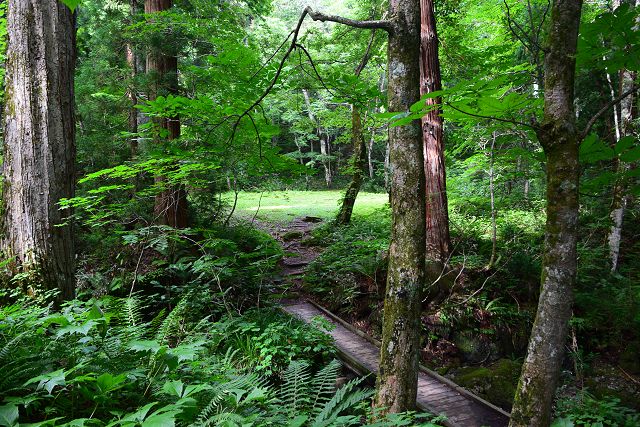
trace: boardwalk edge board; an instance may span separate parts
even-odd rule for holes
[[[361,331],[318,304],[311,300],[302,299],[296,300],[281,301],[281,309],[291,315],[300,317],[299,313],[295,312],[294,307],[302,307],[306,305],[310,308],[317,310],[319,315],[323,315],[330,320],[379,349],[380,345],[379,341]],[[482,406],[487,410],[492,411],[500,417],[504,417],[508,423],[509,413],[461,387],[450,380],[429,369],[420,364],[420,370],[422,374],[438,382],[456,392],[462,397],[466,398],[469,403],[474,402]],[[344,364],[347,368],[360,375],[376,374],[362,362],[357,359],[358,354],[351,354],[349,349],[344,349],[336,348],[338,356],[343,359]],[[468,424],[464,422],[471,414],[446,415],[448,419],[442,422],[448,427],[461,427]],[[422,401],[417,402],[417,406],[419,410],[426,411],[436,414],[443,414],[442,408],[438,409],[425,401],[429,397],[423,396]],[[460,402],[450,402],[455,405]]]
[[[446,384],[462,394],[498,412],[507,417],[510,417],[510,413],[478,396],[466,389],[460,386],[451,380],[443,376],[421,364],[418,366],[422,372]],[[381,342],[361,331],[328,310],[318,304],[315,301],[306,299],[301,302],[306,302],[312,305],[329,317],[354,333],[365,339],[380,348]]]

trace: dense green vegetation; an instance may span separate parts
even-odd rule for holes
[[[552,17],[548,1],[437,0],[435,6],[443,89],[425,95],[407,111],[388,111],[389,75],[387,24],[373,30],[337,25],[308,16],[298,21],[305,7],[358,20],[389,19],[386,0],[171,0],[64,0],[75,12],[77,62],[74,69],[75,125],[73,192],[47,203],[64,218],[42,236],[45,243],[72,225],[73,298],[66,301],[33,247],[24,258],[9,246],[7,195],[23,188],[4,175],[0,264],[0,426],[428,426],[441,425],[443,418],[409,411],[391,414],[376,405],[372,378],[355,378],[339,363],[327,322],[303,323],[279,310],[279,301],[310,298],[374,337],[382,339],[393,224],[403,221],[403,212],[392,214],[389,192],[402,176],[389,135],[442,108],[450,253],[427,278],[419,292],[419,361],[506,411],[512,408],[545,277],[545,239],[553,241],[553,228],[547,225],[549,148],[540,145],[545,133],[545,61]],[[576,274],[569,333],[557,354],[563,354],[553,408],[553,426],[640,426],[640,264],[638,95],[640,5],[635,0],[582,3],[573,104],[579,148],[579,194]],[[0,2],[0,79],[19,61],[7,47],[7,10],[27,0]],[[362,179],[350,224],[338,225],[335,220],[349,184],[358,172]],[[15,91],[3,87],[3,140],[16,120]],[[293,259],[305,270],[287,276],[287,261]],[[58,164],[25,173],[35,179]],[[13,161],[5,141],[3,169]],[[354,135],[354,123],[361,123],[360,142]],[[309,228],[288,230],[296,220]],[[44,0],[51,9],[61,2]]]

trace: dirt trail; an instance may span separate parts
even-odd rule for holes
[[[256,225],[270,234],[281,243],[286,256],[280,261],[282,281],[291,286],[293,291],[299,290],[302,283],[303,276],[307,265],[317,258],[321,252],[321,248],[307,244],[313,230],[323,221],[320,217],[306,216],[297,218],[285,225],[278,225],[262,223]]]

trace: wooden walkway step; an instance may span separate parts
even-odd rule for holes
[[[508,425],[510,414],[453,383],[449,380],[422,366],[418,380],[417,404],[420,410],[447,417],[446,425],[452,427],[503,427]],[[350,369],[361,375],[378,372],[379,342],[361,332],[321,307],[307,301],[297,301],[283,304],[283,310],[299,318],[308,323],[315,317],[320,316],[336,326],[329,334],[333,337],[339,356]]]

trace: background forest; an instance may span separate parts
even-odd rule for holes
[[[1,258],[0,311],[0,425],[143,426],[198,425],[243,426],[441,425],[442,418],[408,412],[381,415],[371,408],[371,379],[354,378],[335,391],[336,377],[344,377],[324,322],[307,325],[282,313],[276,305],[283,298],[309,297],[374,337],[381,337],[392,219],[388,196],[394,171],[390,157],[389,132],[433,111],[427,101],[441,96],[450,248],[439,278],[433,282],[420,309],[420,362],[507,411],[511,410],[539,299],[546,214],[546,159],[533,123],[543,116],[546,43],[550,30],[550,3],[540,0],[436,0],[435,4],[442,88],[406,112],[388,111],[387,35],[382,29],[368,30],[299,18],[304,7],[357,20],[385,19],[389,4],[383,0],[85,0],[64,2],[76,7],[75,126],[74,192],[55,205],[74,240],[72,298],[59,299],[59,288],[37,270],[21,269],[7,253]],[[575,126],[588,130],[580,147],[580,190],[577,276],[566,350],[553,407],[554,425],[640,426],[640,262],[638,98],[634,93],[640,64],[638,3],[628,0],[593,0],[582,6],[575,81]],[[7,2],[1,2],[0,25],[1,74],[11,66],[12,52],[7,50]],[[302,270],[293,268],[292,244],[307,255]],[[357,198],[345,220],[343,203],[354,187]],[[321,224],[300,230],[291,225],[302,219]],[[5,116],[14,109],[10,92],[3,97]]]

